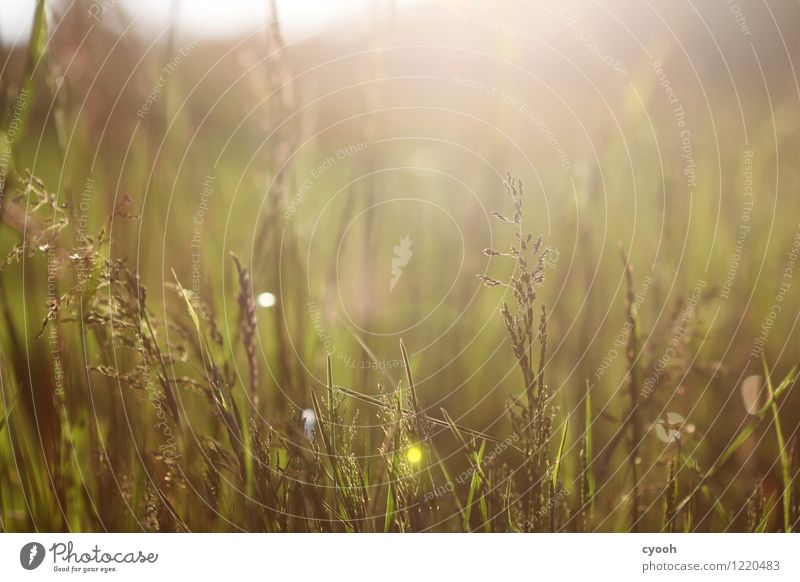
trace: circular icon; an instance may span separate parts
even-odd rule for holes
[[[40,566],[45,557],[45,549],[43,545],[37,542],[30,542],[23,546],[20,552],[20,562],[23,568],[27,570],[33,570]]]
[[[677,442],[681,437],[681,430],[685,422],[685,418],[678,413],[670,412],[666,412],[666,419],[660,418],[656,421],[654,428],[656,435],[662,442],[668,443]]]

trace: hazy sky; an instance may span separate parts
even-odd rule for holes
[[[197,31],[205,29],[212,35],[228,36],[252,30],[263,25],[268,4],[267,0],[184,0],[180,3],[181,11],[178,23],[179,30],[193,36]],[[340,20],[367,15],[374,0],[277,0],[279,16],[288,33],[310,31],[317,27],[328,25]],[[0,0],[0,42],[6,44],[25,43],[28,37],[35,0]],[[95,13],[99,15],[103,6],[117,5],[131,15],[140,14],[141,30],[159,31],[171,16],[172,0],[94,0]],[[399,6],[418,3],[407,0],[398,2]]]

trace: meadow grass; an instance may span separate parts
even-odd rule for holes
[[[172,84],[131,146],[131,162],[118,176],[110,163],[95,170],[94,192],[113,192],[92,202],[90,216],[80,215],[81,153],[93,139],[63,141],[74,104],[54,88],[56,57],[44,50],[49,28],[39,1],[24,76],[3,89],[32,103],[53,101],[56,121],[13,116],[12,98],[1,113],[0,142],[17,125],[0,206],[0,525],[2,531],[533,532],[592,531],[799,531],[800,499],[797,393],[796,343],[788,319],[770,331],[778,348],[761,350],[757,371],[747,357],[775,291],[769,282],[756,289],[735,287],[724,305],[719,297],[740,216],[726,207],[720,210],[721,239],[708,266],[679,254],[681,212],[664,212],[653,185],[661,175],[652,167],[640,168],[647,182],[634,205],[621,168],[622,144],[606,143],[601,169],[582,184],[581,216],[610,218],[577,225],[573,206],[556,207],[549,222],[539,187],[526,189],[517,175],[474,174],[470,164],[452,163],[493,209],[491,237],[480,234],[474,213],[463,213],[469,236],[463,268],[446,303],[429,298],[460,251],[455,237],[439,236],[432,218],[416,209],[401,211],[385,224],[370,214],[351,237],[350,222],[392,188],[417,187],[434,203],[446,200],[445,182],[399,176],[398,185],[373,173],[373,161],[347,157],[326,171],[321,200],[293,198],[317,160],[312,154],[293,156],[302,135],[294,115],[285,47],[276,19],[270,27],[266,78],[272,98],[266,124],[274,140],[252,157],[269,194],[262,199],[234,158],[215,168],[214,195],[229,216],[202,224],[203,279],[195,286],[186,240],[191,240],[204,164],[176,147],[191,136],[191,124],[173,110],[180,84]],[[371,272],[377,259],[364,250],[403,241],[410,224],[437,237],[413,258],[388,303],[377,304],[382,278],[336,278],[355,265]],[[794,224],[753,215],[752,251],[768,250],[765,270],[782,271]],[[407,331],[369,336],[328,304],[340,284],[365,316]],[[655,252],[644,242],[622,246],[622,261],[599,250],[626,238],[639,214],[649,232],[662,228],[674,244]],[[764,376],[763,393],[756,406],[735,397],[747,370]],[[684,234],[690,246],[707,248],[711,230],[704,224]],[[608,200],[591,195],[590,181],[608,176]],[[20,128],[49,135],[40,154]],[[258,307],[262,289],[277,295],[273,310]],[[687,417],[674,434],[666,424],[675,409]],[[349,184],[351,196],[335,202],[333,184]],[[698,213],[711,214],[711,202],[697,198]],[[176,219],[170,189],[185,204]],[[447,327],[446,339],[430,343],[434,330]],[[332,217],[319,227],[315,222],[322,206]],[[770,178],[766,169],[759,176],[766,192]],[[760,315],[741,322],[741,309]],[[646,268],[660,251],[658,268]],[[796,294],[783,305],[798,308]],[[576,266],[567,272],[568,249]],[[407,326],[432,313],[424,325]],[[752,263],[738,277],[751,276]]]

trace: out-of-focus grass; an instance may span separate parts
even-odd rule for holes
[[[459,94],[447,85],[417,112],[329,116],[363,108],[343,94],[290,107],[281,96],[293,51],[280,51],[244,74],[235,51],[208,68],[206,56],[222,51],[202,46],[172,78],[143,120],[134,115],[168,57],[156,51],[135,68],[142,46],[127,39],[109,55],[130,79],[103,68],[94,55],[81,52],[74,73],[50,46],[30,82],[3,75],[5,128],[19,90],[28,86],[33,96],[3,198],[0,255],[10,257],[1,272],[0,522],[5,531],[60,530],[478,531],[797,529],[797,413],[791,357],[798,345],[791,316],[775,319],[766,348],[771,380],[787,378],[757,415],[749,418],[736,394],[797,232],[797,170],[776,151],[793,151],[797,135],[773,129],[797,124],[797,112],[786,106],[752,115],[749,147],[757,153],[752,173],[759,200],[748,221],[747,247],[728,297],[719,297],[733,258],[745,201],[741,176],[743,150],[733,128],[737,114],[732,100],[714,101],[719,124],[694,130],[698,185],[688,194],[678,158],[656,156],[674,121],[649,117],[661,96],[644,65],[616,104],[624,130],[575,147],[585,157],[568,177],[530,125],[514,133],[524,148],[513,148],[490,127],[467,125],[459,109],[486,111],[497,129],[520,124],[502,105]],[[544,235],[546,281],[535,299],[547,306],[546,324],[527,322],[527,362],[514,352],[498,308],[514,294],[504,286],[481,290],[474,274],[483,273],[502,283],[519,276],[520,265],[480,254],[486,247],[505,252],[520,241],[488,214],[514,212],[501,186],[507,166],[524,178],[524,230]],[[629,374],[645,382],[670,344],[676,350],[655,389],[631,409]],[[668,410],[688,418],[679,443],[664,443],[651,430]],[[415,254],[390,292],[392,250],[408,234]],[[410,98],[392,80],[371,87],[386,111]],[[621,243],[632,265],[630,292],[645,290],[635,315],[626,308],[626,273],[618,258]],[[311,408],[319,422],[312,442],[303,433],[300,412]],[[684,334],[676,331],[701,281],[703,287]],[[264,291],[278,296],[272,309],[246,302]],[[452,132],[471,148],[437,142],[439,132]],[[632,319],[639,342],[630,356],[627,329]],[[783,301],[783,314],[798,311],[796,293]],[[264,55],[257,42],[238,51]],[[315,95],[302,76],[292,84]],[[58,140],[57,115],[69,139]],[[70,223],[47,231],[62,214]],[[535,90],[510,79],[521,94]],[[50,43],[70,41],[69,29]],[[458,104],[443,112],[447,96]]]

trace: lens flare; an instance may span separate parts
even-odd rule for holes
[[[257,297],[257,303],[260,307],[265,308],[269,308],[275,305],[277,301],[276,295],[268,292],[261,292]]]
[[[414,464],[418,464],[422,459],[422,450],[417,446],[412,446],[407,450],[406,457],[409,463]]]

